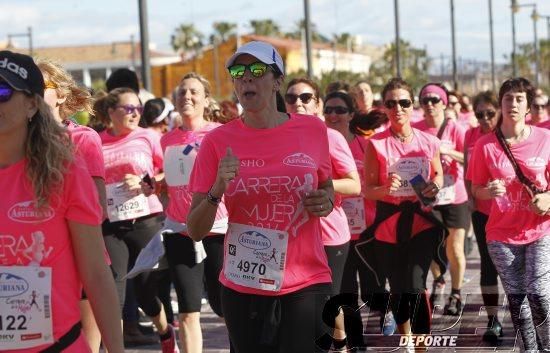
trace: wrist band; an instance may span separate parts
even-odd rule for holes
[[[208,202],[214,206],[218,206],[222,199],[221,197],[215,197],[211,194],[211,190],[209,190],[207,194],[206,199]]]

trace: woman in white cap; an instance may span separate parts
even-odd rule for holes
[[[120,316],[114,282],[104,257],[104,249],[100,227],[103,213],[93,181],[81,158],[72,153],[74,147],[65,128],[58,123],[44,100],[44,79],[39,69],[30,57],[3,50],[0,54],[0,181],[3,199],[0,206],[0,232],[5,240],[0,243],[0,277],[2,297],[10,299],[0,302],[0,313],[6,318],[15,317],[18,325],[13,329],[2,327],[0,333],[12,333],[14,338],[2,341],[2,352],[88,352],[89,348],[81,332],[79,305],[83,285],[87,294],[107,349],[111,352],[123,352]],[[25,303],[30,301],[30,307],[7,304],[16,302]]]
[[[187,221],[189,235],[197,241],[205,237],[212,228],[219,205],[223,196],[228,213],[229,227],[225,239],[223,268],[219,276],[222,287],[222,307],[231,340],[236,352],[312,352],[319,350],[315,341],[322,333],[322,310],[330,290],[331,276],[321,238],[320,217],[325,217],[332,211],[334,200],[326,127],[320,119],[285,113],[284,102],[279,92],[283,82],[284,65],[281,56],[270,44],[263,42],[250,42],[239,48],[226,64],[233,81],[236,95],[244,110],[242,116],[210,132],[203,140],[190,180],[193,199]]]

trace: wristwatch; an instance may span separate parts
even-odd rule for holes
[[[206,197],[207,201],[211,204],[215,206],[218,206],[222,199],[221,197],[216,197],[212,195],[211,190],[209,190]]]

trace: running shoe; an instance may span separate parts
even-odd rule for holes
[[[445,309],[445,315],[458,316],[461,314],[462,308],[461,297],[458,295],[454,294],[449,297],[448,304]]]
[[[162,353],[178,353],[180,352],[176,341],[176,336],[175,331],[172,325],[168,325],[168,329],[170,333],[170,338],[165,339],[161,341],[161,345]]]
[[[497,342],[499,338],[503,336],[503,329],[501,324],[498,320],[489,320],[487,325],[487,329],[485,332],[483,336],[483,340],[487,342],[493,343]]]
[[[392,311],[388,311],[384,316],[381,316],[381,320],[380,324],[381,326],[381,330],[384,336],[390,336],[394,334],[397,328],[397,325],[393,315]]]

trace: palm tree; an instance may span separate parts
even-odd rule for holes
[[[294,31],[286,33],[284,37],[295,39],[301,39],[302,35],[305,30],[305,20],[303,19],[295,23]],[[327,43],[331,41],[321,34],[319,32],[315,23],[311,23],[310,28],[312,41],[316,42],[320,42]]]
[[[193,24],[182,24],[175,29],[174,33],[171,37],[171,44],[174,50],[180,53],[183,52],[195,51],[196,54],[203,46],[204,35],[199,31],[195,28]]]
[[[231,35],[235,34],[235,31],[237,27],[237,24],[228,22],[222,22],[215,22],[213,23],[214,35],[215,36],[222,42],[226,41]]]
[[[269,19],[263,20],[251,20],[249,25],[253,28],[253,33],[257,35],[270,36],[279,36],[281,33],[279,25],[274,22],[273,20]]]

